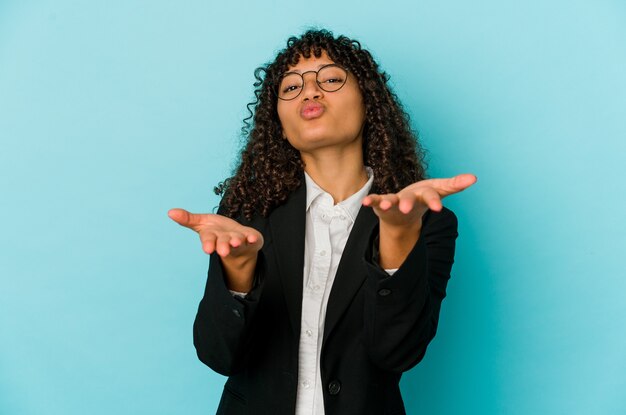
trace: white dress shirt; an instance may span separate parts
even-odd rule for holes
[[[368,181],[359,191],[343,201],[335,205],[332,196],[320,188],[305,172],[306,194],[306,226],[303,281],[303,292],[301,326],[299,350],[299,365],[296,410],[296,415],[324,415],[323,386],[321,380],[320,359],[327,304],[339,263],[349,235],[365,196],[369,193],[374,179],[372,169],[366,166]],[[396,270],[386,270],[390,275]]]

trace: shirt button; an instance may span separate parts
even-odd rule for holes
[[[378,291],[378,294],[381,296],[389,296],[387,295],[391,294],[391,290],[389,289],[382,289]]]
[[[312,331],[310,330],[306,330],[306,332],[305,332],[308,337],[311,337],[312,335]]]
[[[313,288],[315,291],[319,291],[320,290],[320,286],[318,285],[314,285]]]
[[[346,217],[343,215],[341,215],[340,218],[342,220],[346,220]]]
[[[332,380],[328,385],[328,390],[331,395],[336,395],[340,392],[341,386],[340,382],[337,380]]]
[[[320,256],[325,256],[326,255],[326,251],[325,250],[321,250],[323,251],[320,251]]]
[[[304,380],[302,383],[302,386],[306,389],[308,389],[310,386],[310,382],[308,380]]]

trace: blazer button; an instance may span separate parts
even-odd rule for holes
[[[328,390],[331,396],[332,395],[337,395],[340,391],[341,387],[341,383],[337,380],[332,380],[328,385]]]
[[[233,311],[233,313],[235,316],[240,318],[241,316],[241,314],[239,310],[235,309],[231,310]]]
[[[389,296],[387,295],[391,294],[391,290],[389,289],[382,289],[378,291],[378,294],[381,296]]]

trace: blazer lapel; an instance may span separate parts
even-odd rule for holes
[[[352,300],[354,296],[365,280],[362,263],[367,247],[371,240],[370,236],[374,227],[378,224],[378,218],[371,208],[362,206],[360,209],[348,239],[338,266],[337,273],[330,293],[326,312],[324,334],[323,338],[325,343],[327,338]]]
[[[306,187],[303,180],[302,185],[292,193],[287,201],[272,212],[269,217],[270,226],[273,242],[276,248],[276,257],[281,281],[283,285],[289,316],[294,333],[298,336],[300,331],[301,320],[305,239],[306,223]]]

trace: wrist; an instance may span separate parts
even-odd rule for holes
[[[225,272],[225,280],[227,288],[232,291],[243,292],[247,293],[252,289],[257,259],[257,252],[254,257],[244,256],[233,257],[229,256],[223,257],[219,257]]]
[[[421,219],[415,223],[411,223],[404,226],[397,226],[380,223],[379,244],[379,265],[385,269],[396,269],[400,267],[417,242],[420,236],[422,225]]]
[[[400,241],[415,239],[415,235],[419,235],[422,227],[422,222],[420,218],[414,221],[406,224],[401,225],[385,223],[384,221],[380,221],[379,227],[381,238],[384,234],[385,239]]]

